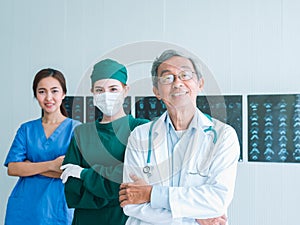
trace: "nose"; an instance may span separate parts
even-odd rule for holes
[[[183,81],[176,75],[174,75],[173,88],[179,88],[183,86]]]
[[[46,100],[51,100],[52,98],[52,93],[50,92],[48,92],[46,96]]]

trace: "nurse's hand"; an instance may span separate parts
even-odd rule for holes
[[[145,203],[150,202],[152,187],[152,186],[147,184],[144,180],[132,174],[130,178],[134,181],[130,183],[122,183],[120,187],[119,196],[120,206],[123,207],[129,204],[141,204]]]
[[[223,216],[215,218],[203,219],[196,219],[196,222],[201,225],[226,225],[227,219],[227,218],[224,214]]]
[[[62,156],[60,156],[55,159],[51,161],[50,167],[50,171],[54,171],[55,172],[61,173],[61,169],[60,168],[65,157],[64,155]]]

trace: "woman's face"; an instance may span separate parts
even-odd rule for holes
[[[60,113],[60,107],[64,98],[65,98],[65,93],[64,93],[60,84],[58,80],[52,77],[48,77],[41,79],[37,86],[36,93],[36,97],[40,106],[43,110],[45,114],[49,114],[54,113],[59,111]]]
[[[93,86],[92,92],[94,95],[94,105],[103,113],[104,117],[110,118],[110,121],[123,115],[124,114],[123,107],[122,107],[126,96],[128,91],[128,86],[127,86],[123,84],[119,81],[114,79],[103,79],[95,82]]]

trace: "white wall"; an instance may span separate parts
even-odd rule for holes
[[[43,67],[52,67],[62,70],[67,78],[70,96],[86,91],[80,88],[90,66],[101,57],[115,53],[125,62],[129,64],[133,95],[144,94],[151,94],[150,82],[148,78],[150,63],[148,57],[159,54],[160,44],[182,47],[198,56],[208,67],[214,77],[207,77],[205,93],[210,94],[217,90],[208,82],[215,80],[221,94],[242,94],[245,101],[248,94],[299,93],[300,23],[300,2],[296,0],[179,0],[89,0],[85,1],[77,0],[0,0],[0,76],[1,84],[0,151],[0,158],[3,163],[17,128],[23,122],[39,116],[40,110],[32,95],[31,86],[34,74]],[[260,163],[247,163],[247,111],[244,107],[244,135],[243,139],[244,161],[239,163],[235,197],[229,211],[230,225],[290,225],[299,224],[298,212],[300,197],[300,183],[299,178],[300,164]],[[7,198],[17,179],[6,176],[6,168],[2,166],[0,170],[1,179],[0,202],[0,224],[4,219]],[[127,58],[138,56],[144,59],[139,62]],[[118,49],[130,49],[127,53],[118,53]],[[153,43],[157,48],[147,48]],[[133,47],[139,46],[141,51]]]

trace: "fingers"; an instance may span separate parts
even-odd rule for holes
[[[227,217],[224,213],[224,215],[219,218],[221,218],[226,221],[227,221]]]
[[[61,166],[65,157],[64,155],[62,156],[60,156],[53,160],[54,162],[55,163],[60,166]]]
[[[133,181],[134,182],[140,181],[139,180],[140,178],[134,174],[131,174],[129,175],[130,177]]]
[[[68,178],[69,177],[67,172],[65,171],[61,174],[60,178],[62,181],[62,183],[66,183],[66,182]]]
[[[126,189],[132,187],[137,186],[136,183],[132,182],[133,183],[123,183],[120,185],[120,189]]]
[[[130,204],[126,202],[127,198],[126,193],[126,189],[121,189],[119,192],[119,198],[120,206],[123,207],[128,204]]]
[[[133,181],[133,183],[131,184],[138,185],[147,185],[147,182],[143,180],[143,179],[139,177],[134,174],[131,174],[129,175],[130,177]]]
[[[150,195],[152,188],[152,186],[148,185],[143,179],[139,177],[134,174],[129,174],[130,178],[133,182],[126,183],[122,183],[120,186],[119,197],[120,206],[123,207],[126,205],[131,204],[140,204],[145,203],[150,201]]]
[[[66,183],[66,180],[67,182],[69,175],[70,177],[70,172],[69,174],[70,168],[74,165],[72,164],[67,164],[60,167],[60,169],[64,171],[63,172],[60,177],[60,178],[62,181],[62,183]]]
[[[119,198],[120,206],[123,207],[126,205],[130,204],[134,204],[134,190],[133,190],[130,188],[129,188],[128,184],[123,184],[123,188],[120,189],[119,194]]]
[[[125,189],[120,189],[119,194],[119,199],[120,205],[122,208],[127,205],[130,204],[134,204],[132,199],[133,195],[133,194],[129,188],[123,188]]]
[[[226,219],[222,217],[219,217],[217,220],[217,224],[222,225],[226,225],[227,219],[226,217]]]
[[[126,189],[128,187],[128,183],[123,183],[120,185],[120,189]]]
[[[226,215],[225,215],[218,217],[214,218],[202,219],[196,219],[196,222],[201,225],[226,225],[227,219]]]
[[[66,164],[64,165],[63,165],[59,168],[62,170],[64,170],[74,165],[75,164]]]

